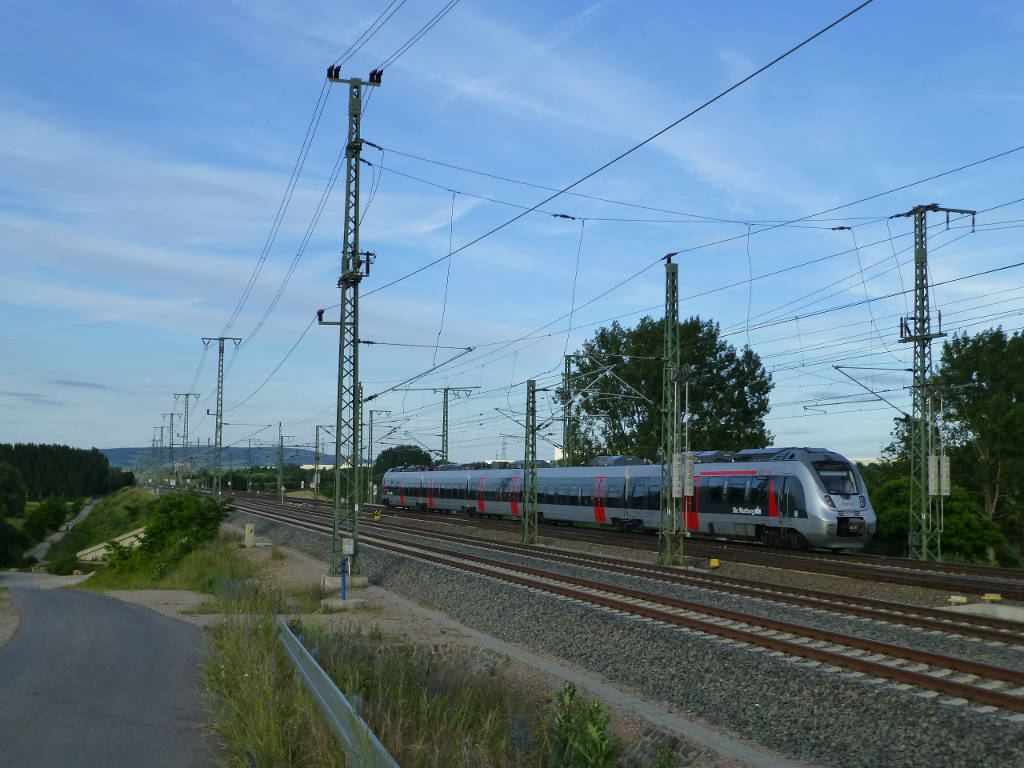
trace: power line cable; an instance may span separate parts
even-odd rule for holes
[[[424,36],[428,32],[438,23],[458,4],[459,0],[449,0],[435,15],[393,53],[376,68],[382,71],[389,66],[393,64]]]
[[[716,95],[691,111],[577,180],[524,211],[465,244],[451,253],[368,292],[365,296],[371,295],[394,285],[466,249],[517,221],[538,208],[581,184],[636,151],[703,110],[808,44],[873,2],[875,0],[866,0],[858,6],[777,57],[770,62]]]

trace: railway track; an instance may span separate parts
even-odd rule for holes
[[[386,539],[387,526],[375,525],[362,536],[364,545],[490,578],[645,620],[655,621],[801,658],[817,667],[844,669],[925,689],[938,694],[996,709],[1024,714],[1024,672],[923,650],[752,615],[553,572],[428,545]],[[332,530],[327,521],[311,519],[319,513],[306,510],[282,510],[271,505],[243,501],[236,504],[239,509],[271,520],[327,534]]]
[[[995,593],[1008,600],[1024,601],[1024,570],[946,563],[935,563],[862,555],[826,555],[822,553],[794,553],[790,551],[768,549],[758,544],[727,543],[695,538],[686,539],[686,556],[713,558],[742,564],[823,574],[945,591],[949,594],[961,594],[979,596]],[[650,552],[657,551],[658,545],[656,537],[633,533],[623,533],[572,526],[545,525],[542,530],[545,537],[610,545]],[[458,516],[461,523],[483,528],[515,532],[520,530],[519,522]],[[388,513],[423,521],[450,520],[451,516],[365,505],[367,510],[388,508]],[[290,500],[289,505],[327,514],[329,510],[327,503]]]
[[[592,554],[561,552],[545,547],[498,542],[488,539],[406,526],[387,520],[376,522],[365,520],[361,525],[363,531],[388,530],[411,535],[425,536],[464,545],[472,545],[513,554],[540,557],[548,560],[589,567],[681,585],[713,590],[736,595],[918,628],[1013,645],[1024,645],[1024,625],[1020,622],[920,606],[865,597],[839,595],[826,591],[780,586],[713,573],[702,573],[635,561]],[[314,522],[324,522],[326,515],[320,510],[308,509],[301,512]]]

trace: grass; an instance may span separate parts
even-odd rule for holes
[[[328,632],[316,617],[296,622],[296,630],[315,657],[350,700],[361,701],[361,714],[402,768],[601,768],[614,765],[619,746],[607,735],[608,716],[598,704],[577,700],[569,685],[550,707],[540,706],[537,697],[519,690],[505,680],[493,659],[467,651],[438,653],[383,634],[377,629]],[[323,594],[320,585],[275,592],[258,582],[259,567],[239,557],[238,537],[221,537],[184,558],[162,576],[136,572],[123,575],[101,570],[85,586],[91,589],[160,588],[190,589],[216,595],[195,611],[225,613],[225,620],[209,628],[211,647],[204,671],[207,706],[214,715],[212,724],[224,749],[220,762],[226,766],[280,766],[284,768],[332,768],[346,764],[335,737],[303,687],[277,637],[275,618],[284,613],[317,611]]]
[[[54,563],[71,559],[78,551],[107,541],[122,534],[145,525],[147,504],[154,498],[150,492],[140,488],[129,487],[121,489],[97,502],[87,518],[77,525],[60,540],[52,546],[47,555],[47,559]]]
[[[364,719],[402,768],[517,768],[554,766],[599,768],[613,765],[621,746],[607,734],[609,718],[598,703],[575,700],[575,690],[568,684],[553,709],[539,708],[536,698],[508,684],[494,660],[467,650],[439,653],[384,635],[377,628],[368,632],[351,628],[330,635],[319,625],[304,621],[299,628],[307,646],[344,693],[361,698]]]
[[[117,573],[106,569],[96,572],[88,581],[81,584],[79,588],[98,590],[129,589],[181,589],[216,595],[238,589],[238,585],[255,576],[259,568],[237,557],[240,539],[236,536],[223,535],[207,545],[186,555],[181,562],[164,574],[157,575],[150,571],[134,571],[126,573]]]
[[[256,586],[228,600],[229,614],[223,622],[211,628],[211,652],[204,671],[208,706],[215,715],[213,727],[229,755],[226,764],[306,768],[338,768],[346,765],[332,732],[306,693],[278,639],[274,619],[282,604],[280,597]]]

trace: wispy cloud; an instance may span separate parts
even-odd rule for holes
[[[114,390],[114,388],[108,385],[91,382],[74,380],[58,379],[56,380],[52,380],[52,383],[64,386],[80,388],[103,390]]]
[[[39,405],[51,407],[64,407],[65,403],[53,399],[48,397],[32,393],[9,391],[0,391],[0,396],[8,397],[32,405]]]

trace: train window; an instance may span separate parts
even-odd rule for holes
[[[634,478],[630,480],[629,493],[629,507],[640,510],[646,509],[646,486],[645,488],[646,479],[638,478]]]
[[[732,477],[728,479],[726,491],[726,501],[727,505],[736,506],[746,506],[748,493],[749,482],[749,478],[745,477]]]
[[[855,477],[849,464],[835,461],[819,461],[812,464],[822,482],[827,493],[832,494],[849,495],[857,493],[857,485]]]
[[[585,506],[593,506],[593,500],[588,489],[578,487],[574,487],[573,492],[574,504]]]
[[[804,493],[801,482],[797,477],[786,477],[786,507],[788,511],[788,516],[798,518],[807,518],[807,511]]]
[[[757,507],[763,510],[768,507],[768,495],[769,481],[767,477],[757,477],[752,480],[750,488],[749,505],[752,507]]]
[[[645,484],[647,500],[646,510],[659,510],[661,507],[661,493],[660,478],[653,477],[647,479]]]
[[[624,488],[624,480],[614,479],[609,479],[607,483],[606,494],[606,505],[610,507],[624,507],[622,499]]]
[[[708,478],[707,491],[707,503],[715,505],[724,503],[726,478],[718,476],[713,476]]]

